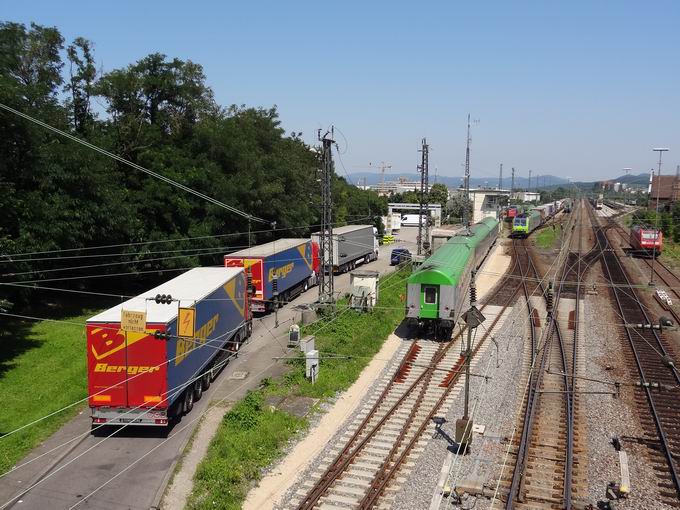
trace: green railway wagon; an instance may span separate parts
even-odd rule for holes
[[[463,307],[468,301],[468,292],[471,270],[478,267],[497,238],[499,221],[493,218],[487,218],[469,228],[469,232],[460,233],[452,237],[427,259],[420,266],[408,279],[407,288],[406,319],[410,326],[432,330],[436,337],[446,338],[450,335],[459,317]]]
[[[521,238],[526,237],[542,223],[542,217],[539,211],[535,210],[531,210],[525,214],[517,217],[513,220],[512,232],[512,236]]]

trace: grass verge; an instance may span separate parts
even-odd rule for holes
[[[41,322],[27,326],[23,323],[15,323],[1,334],[0,339],[5,347],[14,351],[11,359],[2,362],[0,375],[0,400],[2,407],[0,414],[0,436],[85,397],[87,393],[87,368],[85,328],[81,325],[58,322]],[[83,403],[9,436],[0,439],[0,473],[4,473],[31,450],[43,441],[86,405]],[[92,313],[64,320],[83,323]]]
[[[537,247],[545,249],[554,247],[560,236],[562,230],[560,225],[554,228],[549,226],[539,231],[536,237],[535,242]]]
[[[316,335],[316,346],[322,356],[317,383],[313,385],[304,378],[304,362],[302,358],[291,361],[290,371],[280,378],[274,380],[266,379],[260,389],[251,392],[227,413],[209,447],[206,457],[198,467],[194,480],[194,487],[187,506],[191,509],[237,509],[241,507],[252,482],[261,478],[261,470],[280,457],[287,442],[297,433],[307,427],[308,421],[279,410],[271,410],[264,403],[269,395],[327,398],[349,388],[372,358],[379,350],[387,337],[403,319],[403,303],[400,296],[404,293],[404,282],[410,272],[408,267],[385,278],[380,286],[378,307],[372,312],[362,314],[340,307],[335,319],[324,320],[304,329],[303,333]],[[335,358],[324,358],[324,354],[340,356]]]

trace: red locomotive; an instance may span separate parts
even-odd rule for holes
[[[512,222],[514,218],[523,213],[524,212],[524,208],[520,206],[509,206],[506,210],[506,220]]]
[[[630,235],[630,243],[633,253],[646,256],[657,256],[662,253],[663,247],[663,236],[662,232],[653,228],[636,225],[631,228]]]

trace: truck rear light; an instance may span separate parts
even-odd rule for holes
[[[145,395],[143,398],[144,402],[147,403],[160,403],[162,399],[161,398],[160,396],[155,396]]]
[[[168,423],[168,420],[166,419],[155,419],[155,424],[162,425],[164,425]]]
[[[112,398],[111,399],[111,395],[94,395],[92,398],[93,402],[111,402]]]
[[[93,418],[93,423],[96,424],[102,424],[107,422],[108,421],[104,418]]]

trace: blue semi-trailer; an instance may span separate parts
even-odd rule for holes
[[[194,403],[208,387],[225,361],[235,354],[241,345],[252,333],[252,326],[245,272],[239,268],[207,267],[192,269],[161,285],[96,315],[87,321],[88,390],[93,426],[104,424],[119,425],[123,424],[165,426],[172,417],[190,411]],[[146,314],[142,332],[125,331],[120,319],[124,312],[142,312]],[[182,316],[182,320],[193,317],[194,328],[178,324],[180,308],[195,310]],[[156,302],[156,296],[172,297],[168,304]]]
[[[319,267],[319,248],[317,243],[309,239],[299,238],[283,238],[272,242],[237,251],[224,256],[226,267],[242,267],[252,277],[253,294],[251,304],[253,312],[269,312],[283,303],[287,302],[317,283],[317,278]],[[276,281],[278,295],[274,295],[274,281]]]

